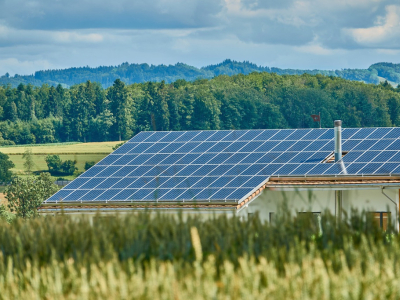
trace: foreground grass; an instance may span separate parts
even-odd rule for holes
[[[11,225],[3,224],[0,228],[0,299],[264,299],[268,298],[277,299],[398,299],[400,295],[400,238],[394,233],[382,231],[362,215],[354,214],[341,224],[335,224],[333,216],[325,215],[321,220],[323,235],[311,218],[295,219],[284,213],[273,226],[261,222],[257,217],[245,221],[235,218],[221,217],[205,221],[198,218],[190,218],[185,221],[181,218],[162,215],[151,215],[143,213],[114,217],[97,216],[93,219],[62,217],[49,217],[28,221],[15,220]]]

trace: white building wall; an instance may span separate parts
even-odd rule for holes
[[[261,219],[269,222],[270,213],[277,213],[284,202],[293,214],[299,212],[322,212],[328,209],[334,216],[335,212],[335,190],[329,190],[269,190],[265,189],[261,194],[238,213],[241,216],[246,217],[250,214],[258,212]],[[379,187],[374,189],[361,189],[343,190],[342,206],[344,211],[350,212],[353,207],[359,211],[382,212],[390,211],[394,222],[396,214],[396,206],[384,195]],[[385,189],[384,192],[399,205],[399,189]]]

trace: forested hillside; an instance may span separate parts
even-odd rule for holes
[[[126,85],[118,78],[108,90],[90,81],[67,88],[44,85],[40,87],[20,84],[17,88],[0,87],[0,144],[18,144],[47,143],[73,141],[102,141],[128,139],[141,130],[184,130],[278,128],[309,128],[318,125],[312,121],[310,114],[321,113],[323,127],[332,127],[334,119],[342,119],[345,127],[391,126],[400,126],[400,90],[386,83],[375,85],[319,75],[278,75],[264,72],[247,75],[219,76],[210,80],[203,79],[192,82],[178,80],[170,84],[149,82],[140,84]]]
[[[37,71],[35,74],[26,76],[16,75],[11,77],[7,74],[0,77],[0,85],[4,85],[11,84],[12,87],[17,87],[20,83],[38,86],[45,84],[52,86],[56,86],[60,84],[64,87],[68,87],[85,82],[88,80],[99,83],[105,88],[110,87],[116,79],[120,79],[126,84],[141,83],[149,81],[171,83],[179,79],[183,79],[187,81],[193,81],[200,78],[210,79],[219,75],[231,75],[242,74],[246,75],[255,72],[264,72],[275,73],[279,75],[294,75],[309,74],[314,75],[318,74],[330,76],[340,77],[351,80],[377,84],[382,81],[387,80],[393,85],[400,84],[400,64],[382,63],[375,64],[366,69],[319,70],[308,70],[271,68],[258,66],[249,62],[238,62],[230,60],[226,60],[222,63],[201,68],[198,68],[181,63],[174,65],[163,65],[133,64],[124,63],[118,66],[103,66],[95,68],[85,67],[56,70]]]

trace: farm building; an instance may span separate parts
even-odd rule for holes
[[[296,213],[308,212],[316,214],[328,209],[339,218],[352,207],[372,213],[383,227],[389,219],[397,220],[400,185],[400,128],[341,128],[341,121],[335,121],[335,127],[330,129],[289,129],[165,132],[141,132],[44,202],[40,209],[41,213],[54,213],[58,212],[75,213],[99,211],[106,212],[147,209],[165,210],[171,212],[179,210],[189,213],[195,212],[204,214],[227,213],[245,216],[258,212],[263,220],[272,220],[280,205],[284,202]]]

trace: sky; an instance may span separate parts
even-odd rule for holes
[[[204,0],[58,0],[0,0],[0,76],[6,73],[25,75],[40,70],[87,66],[91,67],[117,65],[122,63],[175,64],[180,62],[199,67],[219,63],[228,58],[239,61],[249,61],[262,66],[299,69],[323,69],[366,68],[377,62],[387,62],[400,63],[400,0]]]

